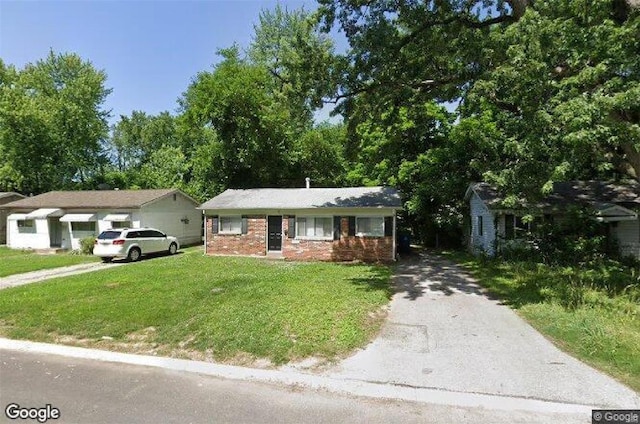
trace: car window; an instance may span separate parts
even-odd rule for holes
[[[139,237],[142,238],[149,238],[154,237],[151,233],[153,232],[149,230],[143,230],[139,232]]]
[[[116,238],[120,236],[121,232],[122,231],[103,231],[98,237],[98,239],[103,240],[111,240]]]
[[[151,232],[151,237],[157,237],[164,238],[165,236],[162,232],[153,230],[149,231],[150,234]]]
[[[138,231],[131,231],[127,233],[126,238],[128,239],[135,238],[139,238],[140,236],[140,232]]]

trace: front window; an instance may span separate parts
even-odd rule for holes
[[[219,219],[219,233],[225,234],[241,234],[242,230],[242,220],[241,216],[221,216]]]
[[[72,231],[75,232],[95,232],[96,223],[94,222],[73,222],[71,223]]]
[[[524,236],[528,232],[534,229],[534,225],[529,222],[524,222],[523,217],[521,216],[516,216],[512,214],[505,214],[505,239],[510,240],[520,238]]]
[[[30,219],[26,219],[28,220],[18,220],[17,223],[18,228],[33,228],[34,226],[34,220]]]
[[[302,238],[314,238],[333,239],[333,217],[298,217],[296,220],[296,236]]]
[[[380,237],[384,236],[384,217],[356,217],[356,235],[362,237]]]

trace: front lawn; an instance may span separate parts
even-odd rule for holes
[[[603,264],[586,268],[552,266],[523,261],[507,262],[477,258],[462,253],[446,253],[448,257],[455,260],[471,271],[481,284],[513,308],[539,331],[563,349],[579,359],[596,367],[625,383],[640,392],[640,286],[638,282],[638,271],[610,264]]]
[[[380,328],[391,293],[389,282],[391,268],[383,266],[280,262],[249,258],[205,257],[198,250],[170,257],[153,259],[96,272],[53,280],[44,284],[30,285],[0,291],[0,335],[12,338],[64,343],[125,351],[157,354],[198,359],[212,359],[234,363],[250,363],[259,358],[268,358],[274,365],[311,356],[328,359],[347,353],[367,343]]]
[[[15,250],[4,247],[0,247],[0,278],[16,274],[46,269],[56,268],[90,262],[95,262],[100,260],[96,257],[88,255],[71,254],[65,253],[40,255],[30,251],[20,250]]]

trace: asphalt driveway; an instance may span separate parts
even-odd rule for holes
[[[436,256],[424,255],[399,264],[394,279],[396,293],[392,299],[389,317],[378,338],[368,346],[324,373],[330,377],[394,384],[405,386],[434,388],[456,392],[477,393],[529,398],[588,405],[627,408],[640,408],[640,398],[637,393],[609,377],[562,352],[518,316],[513,310],[493,299],[460,267]]]

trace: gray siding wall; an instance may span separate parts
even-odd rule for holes
[[[622,254],[625,255],[630,255],[640,259],[640,221],[636,220],[631,221],[620,221],[613,229],[612,233],[617,240]]]
[[[471,226],[470,243],[471,250],[475,253],[483,253],[493,256],[494,252],[496,236],[495,217],[493,212],[489,210],[476,193],[472,193],[470,200]],[[482,219],[482,234],[480,234],[480,216]]]

